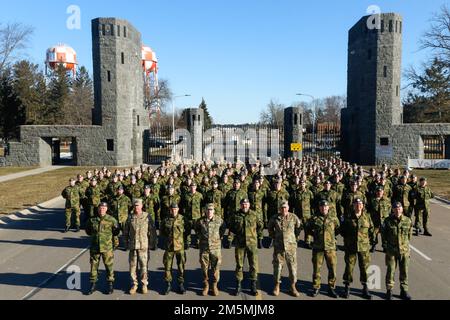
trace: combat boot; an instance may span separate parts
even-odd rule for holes
[[[80,232],[80,228],[81,227],[77,226],[75,232],[78,233]]]
[[[372,295],[370,293],[367,285],[365,285],[367,284],[363,285],[363,297],[366,299],[370,300],[372,299]]]
[[[371,250],[370,248],[370,253],[374,253],[375,251],[376,245],[372,245]]]
[[[386,295],[386,300],[392,300],[392,290],[390,289],[388,289]]]
[[[129,289],[129,294],[131,295],[135,295],[138,289],[139,288],[135,285],[134,284],[130,290]]]
[[[179,293],[183,295],[186,293],[186,290],[184,286],[184,283],[180,283],[179,286]]]
[[[423,234],[426,236],[432,237],[432,235],[426,227]]]
[[[273,248],[273,239],[271,239],[267,247],[267,249]]]
[[[171,284],[172,283],[168,282],[166,284],[166,289],[164,293],[164,295],[169,295],[169,292],[170,294],[172,287],[171,289]]]
[[[262,249],[262,241],[260,238],[258,241],[258,249]]]
[[[312,292],[312,297],[317,297],[319,295],[320,291],[320,289],[314,289],[313,294]]]
[[[89,291],[87,295],[92,295],[96,290],[96,283],[91,283],[91,286]]]
[[[239,296],[237,295],[241,294],[242,290],[241,282],[239,280],[236,285],[235,296]]]
[[[348,284],[345,285],[344,294],[341,296],[345,299],[348,299],[350,294],[350,289]]]
[[[408,292],[403,290],[401,290],[400,298],[404,300],[410,300],[412,299]]]
[[[215,281],[213,284],[212,293],[213,296],[219,296],[219,292],[218,285]]]
[[[338,297],[336,293],[334,288],[330,287],[329,286],[328,292],[329,296],[333,298],[337,298]]]
[[[291,285],[290,294],[294,297],[299,297],[300,295],[296,287],[296,284],[295,283],[291,283]]]
[[[63,233],[68,233],[70,231],[70,227],[66,227]]]
[[[258,295],[257,285],[257,281],[252,281],[251,284],[251,295],[256,296]]]
[[[107,293],[108,295],[112,295],[114,292],[114,284],[113,282],[109,282],[108,285],[108,289]]]
[[[280,292],[280,284],[277,282],[274,286],[273,295],[275,296],[279,296]]]
[[[209,285],[208,281],[205,281],[204,283],[204,287],[202,292],[202,296],[207,296],[209,292]]]
[[[145,285],[143,285],[141,291],[142,294],[147,294],[148,292],[148,287]]]

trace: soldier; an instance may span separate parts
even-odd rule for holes
[[[282,203],[289,200],[289,193],[282,188],[282,180],[279,179],[274,181],[274,189],[268,192],[266,201],[267,205],[267,221],[269,221],[272,216],[276,216]],[[273,248],[273,241],[272,239],[267,248]]]
[[[372,254],[375,250],[376,246],[378,243],[378,236],[381,231],[381,227],[385,219],[390,215],[391,209],[391,203],[388,199],[384,197],[384,188],[380,186],[376,188],[376,193],[375,197],[370,200],[368,207],[368,211],[371,217],[372,221],[374,225],[374,229],[372,243],[372,247],[370,251]]]
[[[207,214],[199,220],[197,221],[195,226],[196,232],[199,237],[200,259],[200,263],[202,271],[204,288],[203,289],[202,296],[207,296],[209,291],[209,268],[210,266],[213,274],[212,293],[213,296],[219,296],[218,284],[220,280],[220,268],[222,260],[221,251],[221,240],[225,231],[225,225],[223,219],[219,216],[215,214],[215,206],[213,202],[207,205]]]
[[[260,219],[264,222],[264,226],[268,224],[266,213],[264,206],[265,198],[265,191],[261,189],[260,181],[256,178],[253,183],[253,185],[248,194],[251,205],[251,210],[255,211],[258,215]],[[258,233],[258,249],[262,249],[263,229]]]
[[[190,192],[184,196],[184,199],[182,200],[183,210],[183,215],[185,219],[185,249],[188,250],[191,244],[191,234],[195,224],[202,216],[202,209],[203,197],[201,193],[197,192],[197,184],[192,182]],[[196,249],[198,246],[198,238],[197,236],[193,245]]]
[[[386,287],[387,289],[386,300],[392,300],[392,290],[395,284],[394,277],[397,265],[399,266],[400,276],[401,298],[405,300],[411,300],[411,297],[408,292],[408,272],[410,257],[410,249],[409,245],[412,233],[412,224],[411,219],[404,215],[401,203],[395,202],[392,207],[392,214],[387,218],[386,218],[382,227],[382,237],[386,251],[386,259],[385,259],[387,267],[386,280]]]
[[[160,221],[159,213],[158,215],[159,209],[159,197],[151,193],[151,189],[149,185],[144,186],[144,193],[142,198],[143,204],[143,210],[149,214],[152,218],[155,223],[159,225]]]
[[[228,192],[224,200],[224,205],[225,211],[224,213],[225,221],[230,228],[232,227],[230,222],[234,215],[240,210],[241,206],[240,204],[242,200],[247,199],[248,197],[247,193],[241,189],[241,184],[240,180],[236,179],[233,185],[233,189]],[[230,229],[228,235],[228,239],[227,243],[225,247],[230,249],[234,239],[234,235]]]
[[[117,220],[122,231],[124,230],[125,224],[127,222],[132,204],[131,200],[124,194],[124,188],[120,185],[117,190],[115,195],[110,201],[110,211],[113,217]],[[114,247],[116,250],[119,246],[119,238],[117,235],[114,239]],[[126,248],[126,246],[123,247]]]
[[[102,194],[100,188],[97,184],[97,181],[94,177],[91,181],[90,185],[86,190],[86,194],[88,209],[89,217],[92,218],[94,217],[96,213],[101,202],[102,196]]]
[[[274,270],[274,279],[275,283],[273,293],[274,296],[278,296],[280,292],[281,274],[283,268],[283,264],[286,263],[289,271],[289,278],[291,282],[290,294],[295,297],[299,296],[296,286],[297,282],[297,240],[301,227],[301,220],[294,214],[289,212],[289,205],[287,201],[284,201],[281,206],[279,215],[273,216],[269,222],[268,227],[269,234],[274,242],[273,264]]]
[[[218,189],[219,185],[217,180],[213,178],[212,183],[212,189],[208,191],[205,198],[205,202],[208,203],[213,203],[215,206],[215,214],[219,216],[223,219],[222,200],[223,202],[224,197],[223,193]]]
[[[405,176],[400,176],[400,177],[397,181],[397,185],[394,185],[393,194],[393,202],[399,202],[401,203],[404,210],[404,214],[410,218],[411,218],[412,213],[413,209],[410,205],[410,203],[412,196],[412,191],[411,187],[407,184],[407,177]]]
[[[165,251],[163,259],[163,262],[165,270],[165,274],[164,279],[167,285],[164,295],[168,295],[170,293],[172,286],[172,267],[174,258],[176,258],[178,267],[178,276],[179,292],[184,295],[186,291],[184,285],[184,274],[186,259],[184,240],[184,234],[185,230],[184,225],[184,219],[182,215],[179,215],[179,206],[175,203],[171,205],[170,215],[162,221],[161,230],[161,235],[165,241]]]
[[[128,197],[132,200],[141,198],[142,192],[141,186],[137,183],[137,180],[135,176],[133,176],[132,175],[130,184],[126,188],[126,193]]]
[[[89,207],[87,203],[86,192],[86,190],[89,186],[89,182],[85,180],[84,179],[83,175],[79,174],[77,176],[77,180],[76,184],[79,188],[80,194],[80,203],[83,208],[84,214],[84,222],[88,221],[90,216],[89,213]]]
[[[344,217],[348,217],[351,216],[353,209],[353,201],[357,198],[362,199],[365,205],[366,201],[366,198],[364,193],[359,190],[358,189],[358,182],[354,180],[353,179],[350,183],[350,190],[345,191],[341,201],[341,204],[343,208],[344,212]]]
[[[429,217],[430,213],[430,207],[429,200],[435,197],[430,188],[427,185],[427,179],[423,177],[420,179],[418,187],[414,190],[415,206],[415,235],[418,236],[422,231],[422,225],[424,229],[424,236],[433,236],[429,231],[428,226]]]
[[[175,189],[173,185],[168,188],[168,194],[162,197],[161,201],[160,218],[161,221],[170,216],[170,206],[175,202],[178,206],[180,203],[181,199],[180,195],[175,193]]]
[[[353,271],[357,259],[359,264],[360,274],[360,280],[363,287],[363,297],[367,299],[373,299],[367,287],[367,270],[370,264],[370,249],[373,236],[374,227],[370,216],[364,209],[364,204],[362,200],[358,198],[354,200],[353,207],[353,215],[345,220],[341,228],[341,234],[344,238],[345,254],[345,261],[346,265],[345,272],[343,277],[345,286],[344,298],[348,299],[349,295],[349,287],[353,280]]]
[[[114,280],[115,282],[113,265],[114,265],[113,237],[119,235],[120,229],[117,220],[113,217],[107,214],[108,208],[108,204],[103,201],[98,208],[98,215],[90,219],[86,228],[86,233],[91,237],[90,256],[91,271],[90,278],[91,288],[87,295],[91,295],[95,292],[98,275],[98,270],[100,262],[100,259],[102,259],[107,272],[108,290],[107,294],[112,294],[114,290]]]
[[[143,212],[143,201],[140,199],[135,199],[133,214],[129,217],[123,230],[123,235],[125,243],[125,247],[130,251],[129,256],[130,274],[132,282],[132,287],[129,292],[131,296],[137,293],[139,281],[138,283],[137,270],[139,264],[140,271],[140,281],[142,285],[142,294],[146,294],[148,291],[148,266],[149,254],[148,249],[156,246],[156,229],[152,216],[146,212]]]
[[[264,227],[263,223],[259,218],[256,212],[250,210],[250,201],[244,198],[241,202],[241,207],[239,211],[230,218],[230,227],[232,231],[236,236],[235,258],[236,260],[236,274],[237,284],[235,294],[236,296],[240,294],[242,290],[243,271],[244,257],[248,257],[251,285],[251,294],[255,296],[258,295],[257,287],[258,269],[258,260],[257,237],[258,231]]]
[[[328,293],[330,297],[337,298],[337,295],[335,291],[336,279],[336,267],[337,263],[336,250],[336,235],[339,233],[340,223],[336,217],[328,216],[329,208],[327,201],[321,201],[319,204],[319,214],[311,218],[306,225],[307,232],[312,235],[314,239],[312,244],[313,248],[312,256],[313,270],[313,286],[314,290],[312,296],[315,297],[319,294],[321,283],[321,268],[325,258],[328,270]]]
[[[306,180],[301,180],[300,189],[297,189],[294,195],[294,212],[301,220],[303,225],[306,225],[307,222],[311,217],[313,202],[314,197],[312,192],[307,188]],[[304,238],[305,244],[310,250],[311,248],[312,237],[305,232],[305,236]]]
[[[319,203],[324,200],[328,202],[329,206],[329,215],[332,216],[338,217],[337,213],[337,209],[340,205],[339,200],[339,198],[336,192],[331,189],[331,182],[328,180],[326,180],[323,185],[324,185],[322,191],[321,191],[316,195],[315,200],[314,206],[316,211],[318,212]]]
[[[112,176],[112,180],[108,185],[106,189],[106,194],[110,199],[116,195],[117,194],[117,190],[122,184],[123,183],[119,182],[119,176],[115,174],[115,175]]]
[[[62,191],[62,196],[66,201],[65,207],[66,227],[64,233],[67,233],[70,229],[72,225],[72,220],[73,214],[75,217],[75,224],[77,234],[80,230],[80,201],[81,195],[80,188],[76,184],[75,179],[70,179],[68,184],[71,184]]]

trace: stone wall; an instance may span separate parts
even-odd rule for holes
[[[303,112],[302,108],[298,107],[291,107],[285,109],[284,114],[284,157],[293,157],[302,158],[303,152],[291,152],[291,143],[303,143]]]

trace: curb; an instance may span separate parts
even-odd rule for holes
[[[42,203],[32,207],[16,212],[6,215],[4,215],[0,216],[0,225],[4,225],[8,223],[9,222],[21,220],[25,218],[26,218],[26,216],[39,214],[39,212],[35,212],[41,210],[46,207],[50,206],[59,201],[63,199],[61,196],[55,198]]]
[[[438,197],[440,196],[436,196],[433,198],[448,205],[450,205],[450,201],[444,198]]]

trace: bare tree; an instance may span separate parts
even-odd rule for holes
[[[160,79],[159,84],[159,86],[156,93],[147,98],[146,105],[149,110],[154,110],[157,108],[155,107],[160,107],[163,112],[166,109],[167,105],[172,99],[173,94],[171,91],[168,80],[164,79]]]
[[[324,106],[324,121],[327,122],[337,123],[340,122],[340,118],[341,110],[342,109],[346,107],[346,97],[344,96],[329,96],[331,97],[326,97],[323,102]]]
[[[278,103],[276,100],[272,99],[269,103],[266,108],[266,110],[262,111],[260,115],[260,124],[271,125],[282,126],[284,122],[284,113],[285,105]]]
[[[430,49],[436,52],[444,60],[448,63],[450,63],[450,9],[447,5],[443,5],[438,13],[435,13],[431,20],[431,24],[430,28],[423,36],[420,42],[421,46],[421,49]]]
[[[20,23],[9,23],[4,26],[0,26],[0,72],[3,72],[6,67],[15,59],[17,53],[26,48],[31,37],[34,31],[32,27],[24,25]]]

